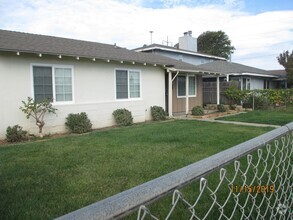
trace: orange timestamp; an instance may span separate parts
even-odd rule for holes
[[[239,185],[231,185],[230,188],[231,192],[234,193],[271,193],[275,192],[275,189],[273,185],[243,185],[245,186]]]

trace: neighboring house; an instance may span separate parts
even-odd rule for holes
[[[196,65],[201,69],[207,69],[211,72],[218,73],[216,78],[215,74],[210,75],[206,74],[203,75],[203,82],[219,81],[217,88],[214,90],[217,91],[216,98],[216,103],[220,104],[220,88],[219,82],[224,80],[227,81],[231,80],[238,81],[241,89],[259,89],[278,88],[277,79],[278,81],[279,77],[265,70],[260,69],[236,63],[229,62],[224,58],[216,56],[200,53],[197,52],[197,39],[192,36],[192,31],[184,32],[184,36],[179,38],[179,42],[177,47],[173,47],[155,44],[150,45],[135,49],[135,51],[147,53],[158,54],[175,59],[181,61]]]
[[[248,66],[242,64],[224,61],[215,61],[210,63],[200,65],[197,67],[204,68],[208,68],[215,71],[215,72],[219,72],[223,74],[223,75],[219,77],[221,81],[239,81],[241,90],[265,89],[272,89],[277,87],[273,81],[279,77],[271,74],[269,71]],[[213,80],[216,81],[216,78],[211,76],[206,76],[203,81],[209,81]]]
[[[65,120],[69,113],[86,112],[92,122],[94,128],[111,126],[115,124],[112,112],[119,108],[125,108],[131,111],[135,122],[142,122],[146,120],[151,120],[150,107],[155,105],[160,106],[168,111],[169,115],[180,112],[189,112],[194,105],[202,105],[202,72],[208,70],[200,69],[195,66],[159,55],[135,52],[117,46],[77,40],[55,37],[0,30],[0,101],[1,105],[0,116],[0,138],[4,138],[8,126],[19,124],[31,133],[38,133],[33,120],[27,120],[19,108],[27,97],[32,97],[37,101],[48,97],[53,98],[53,104],[58,110],[56,115],[46,115],[45,133],[65,132]]]
[[[221,87],[220,82],[225,82],[234,81],[238,82],[239,88],[241,90],[267,89],[272,89],[276,88],[275,80],[279,77],[269,73],[268,71],[236,63],[224,61],[214,61],[214,62],[198,65],[199,68],[207,68],[216,72],[219,72],[223,75],[219,76],[212,75],[203,77],[204,99],[204,104],[211,103],[218,104],[222,103],[225,98],[220,96],[221,92],[223,94]],[[213,84],[215,88],[211,90],[209,87],[211,85],[210,82],[217,82]],[[215,95],[212,94],[214,90]]]
[[[286,89],[287,87],[287,74],[286,70],[282,69],[283,70],[268,70],[267,72],[272,75],[274,76],[278,76],[279,77],[273,80],[273,81],[275,85],[276,88],[279,89]]]
[[[183,36],[179,38],[179,42],[176,47],[167,46],[158,44],[153,44],[134,49],[134,51],[148,53],[157,54],[181,61],[195,65],[198,65],[215,61],[216,60],[222,60],[226,61],[226,59],[221,57],[211,55],[197,52],[197,39],[193,37],[192,38],[192,33],[193,32],[189,31],[184,33],[184,36]]]

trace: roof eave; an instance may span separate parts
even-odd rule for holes
[[[194,55],[202,57],[212,58],[220,60],[224,60],[226,61],[228,60],[222,57],[219,57],[211,55],[200,54],[200,53],[190,51],[189,53],[189,51],[185,51],[174,48],[175,49],[171,48],[167,48],[158,46],[154,46],[152,47],[143,48],[133,50],[135,51],[138,52],[150,51],[158,49],[156,50],[162,50],[174,52],[179,52],[185,54]]]

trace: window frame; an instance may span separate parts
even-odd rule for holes
[[[114,71],[114,91],[115,101],[133,101],[142,100],[142,77],[141,70],[137,69],[123,68],[115,68]],[[127,83],[128,81],[127,90],[127,97],[129,98],[117,98],[117,92],[116,71],[120,71],[118,70],[123,71],[127,71]],[[139,76],[139,91],[140,95],[139,97],[131,98],[130,97],[130,83],[129,72],[138,72]]]
[[[191,98],[193,97],[197,97],[197,75],[179,75],[181,76],[177,76],[177,98],[186,98],[186,95]],[[180,96],[179,93],[179,82],[178,77],[185,77],[185,82],[186,84],[186,80],[190,80],[190,76],[191,77],[194,77],[194,84],[195,82],[194,86],[195,84],[194,91],[195,89],[194,94],[195,95],[190,95],[189,92],[189,87],[188,90],[188,95],[187,92],[187,88],[185,88],[185,94],[184,96]],[[189,86],[190,82],[189,84],[190,81],[188,83],[188,88]]]
[[[36,63],[31,63],[31,93],[33,98],[35,99],[34,84],[34,76],[33,67],[51,67],[52,69],[52,80],[53,100],[52,104],[55,105],[64,105],[73,104],[75,103],[75,99],[74,74],[74,66],[72,65],[66,65],[54,64]],[[64,68],[71,69],[71,77],[72,95],[72,100],[70,101],[56,101],[56,93],[55,74],[55,69],[58,68]]]

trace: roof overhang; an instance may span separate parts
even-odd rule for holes
[[[227,74],[224,75],[228,75],[232,76],[231,75],[233,76],[234,75],[237,76],[235,75],[246,76],[254,76],[258,77],[273,78],[279,78],[276,76],[267,74],[253,73],[231,73]]]
[[[167,68],[165,69],[169,72],[174,72],[178,73],[176,72],[183,73],[191,73],[199,75],[211,75],[218,76],[223,75],[224,77],[224,74],[215,72],[210,72],[206,70],[200,70],[202,69],[197,70],[187,69],[171,68]]]
[[[198,56],[207,58],[211,58],[220,60],[224,60],[226,61],[228,60],[222,57],[219,57],[215,56],[202,54],[195,52],[182,50],[174,48],[169,48],[157,46],[153,46],[151,47],[136,49],[135,50],[136,52],[140,52],[156,50],[162,50],[166,51],[179,53]]]
[[[35,55],[35,56],[40,58],[46,56],[53,56],[60,59],[66,58],[70,58],[78,60],[84,59],[82,60],[90,60],[94,61],[98,60],[108,62],[106,63],[115,62],[131,64],[138,64],[146,66],[146,65],[153,66],[157,66],[163,68],[165,68],[169,66],[168,64],[157,63],[151,62],[146,62],[133,60],[125,59],[120,59],[103,57],[95,56],[96,57],[91,56],[77,55],[72,54],[56,53],[44,52],[32,51],[20,50],[4,49],[0,48],[0,52],[3,52],[14,53],[18,56],[25,55],[23,54],[30,55]]]

